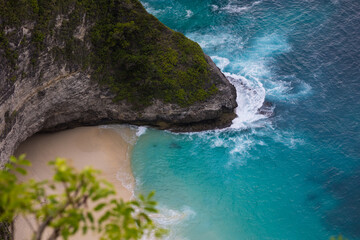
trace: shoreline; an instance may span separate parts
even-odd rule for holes
[[[20,180],[34,179],[38,181],[51,178],[54,172],[47,162],[53,160],[57,157],[67,158],[69,164],[79,170],[87,166],[92,166],[93,168],[101,171],[99,178],[104,179],[113,184],[119,197],[126,201],[131,200],[134,196],[135,181],[131,167],[131,152],[137,138],[135,129],[125,125],[111,125],[107,126],[87,127],[81,127],[54,133],[43,133],[32,136],[20,145],[16,150],[14,155],[18,156],[23,153],[26,153],[26,157],[33,165],[28,169],[28,174],[24,177],[19,177]],[[27,239],[31,233],[31,229],[23,227],[27,224],[20,218],[15,225],[22,226],[15,231],[15,240]],[[98,239],[96,235],[91,233],[84,236],[75,236],[71,238],[72,240],[83,239]]]

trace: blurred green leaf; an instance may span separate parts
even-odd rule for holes
[[[0,221],[6,221],[13,220],[16,215],[33,216],[39,223],[39,227],[43,223],[56,236],[62,236],[63,240],[75,235],[79,231],[84,234],[90,230],[100,233],[102,239],[118,240],[119,239],[139,239],[143,236],[144,232],[148,233],[153,232],[157,236],[164,232],[153,224],[146,212],[157,212],[155,206],[156,202],[151,200],[155,193],[150,193],[146,199],[142,196],[139,197],[141,201],[133,200],[129,202],[125,202],[121,199],[116,198],[116,193],[113,186],[105,180],[98,179],[99,171],[89,168],[78,171],[67,164],[65,159],[59,158],[49,163],[54,169],[55,173],[52,180],[36,181],[32,179],[24,182],[18,182],[16,175],[8,170],[13,169],[20,174],[26,175],[26,170],[21,167],[21,165],[27,166],[31,165],[29,161],[25,160],[25,154],[18,158],[12,156],[10,162],[6,165],[6,169],[0,170]],[[96,219],[89,209],[88,205],[95,206],[92,211],[106,211]],[[33,234],[44,234],[39,229],[35,229]],[[63,189],[62,193],[54,193],[54,189]],[[87,225],[89,221],[92,225]]]

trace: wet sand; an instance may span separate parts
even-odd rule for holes
[[[86,166],[90,166],[101,171],[100,177],[105,179],[114,185],[119,196],[125,200],[130,200],[133,196],[133,191],[135,183],[131,168],[130,159],[130,155],[132,148],[136,141],[136,134],[135,130],[125,126],[108,126],[104,127],[83,127],[51,134],[39,134],[30,138],[20,145],[15,154],[16,156],[26,152],[26,158],[32,162],[32,167],[28,169],[28,175],[22,180],[31,179],[40,180],[49,179],[54,175],[51,167],[47,163],[57,157],[66,158],[71,165],[78,169],[82,169]],[[23,219],[18,219],[16,225],[15,240],[31,239],[31,231],[25,227],[26,224]],[[77,236],[70,239],[98,239],[96,235],[88,234],[83,237]]]

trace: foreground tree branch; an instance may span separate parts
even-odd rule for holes
[[[98,179],[99,171],[88,167],[78,172],[68,165],[64,159],[58,158],[49,164],[54,167],[55,173],[52,180],[39,182],[32,180],[20,183],[14,172],[26,175],[26,171],[22,166],[31,166],[23,154],[20,158],[11,157],[10,164],[6,164],[6,169],[0,171],[0,222],[7,222],[12,224],[16,216],[23,216],[34,234],[28,239],[37,240],[45,239],[45,232],[49,233],[47,239],[52,240],[60,238],[66,239],[80,232],[85,235],[89,230],[98,233],[101,239],[139,239],[144,235],[151,235],[158,238],[166,232],[156,226],[147,214],[156,212],[156,202],[152,200],[153,192],[148,197],[140,196],[138,200],[127,202],[117,198],[114,188],[111,184],[104,180]],[[36,227],[29,219],[36,219]],[[61,190],[59,194],[52,193],[59,189]],[[93,217],[96,212],[98,217]]]

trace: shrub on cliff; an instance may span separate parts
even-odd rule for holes
[[[165,102],[177,103],[182,106],[190,105],[197,101],[202,101],[206,99],[217,91],[214,81],[210,79],[209,68],[203,52],[198,44],[188,39],[182,34],[168,28],[152,15],[147,13],[138,0],[10,0],[0,0],[0,50],[4,51],[10,65],[15,69],[17,59],[16,48],[10,48],[10,42],[17,42],[14,36],[21,26],[28,23],[34,23],[31,32],[31,37],[22,39],[20,46],[25,46],[31,51],[32,63],[36,69],[36,64],[42,52],[50,50],[58,62],[65,62],[73,68],[91,69],[91,75],[93,79],[108,86],[116,94],[114,101],[125,99],[139,106],[149,105],[155,99],[160,99]],[[86,30],[83,41],[74,36],[82,25]],[[18,30],[6,33],[11,27]],[[14,78],[14,74],[9,74]]]
[[[0,170],[0,213],[1,233],[5,233],[4,225],[12,225],[15,217],[22,216],[33,231],[33,236],[28,239],[40,240],[45,238],[44,231],[50,232],[48,239],[56,239],[60,237],[67,239],[78,232],[86,233],[90,231],[95,231],[104,239],[138,239],[147,234],[158,237],[164,234],[164,230],[157,228],[147,214],[158,211],[154,208],[156,204],[152,199],[153,193],[146,197],[140,196],[139,200],[126,202],[115,197],[114,187],[109,182],[97,179],[98,171],[91,168],[86,168],[79,172],[67,165],[65,160],[59,158],[50,163],[54,168],[55,172],[52,180],[39,182],[32,180],[25,182],[19,182],[14,172],[26,175],[26,171],[22,166],[31,164],[22,155],[18,159],[11,156],[11,163],[6,165],[7,170]],[[100,216],[94,217],[95,212]],[[1,240],[6,238],[0,235]],[[14,234],[10,229],[9,233]],[[9,239],[14,239],[10,235]]]

